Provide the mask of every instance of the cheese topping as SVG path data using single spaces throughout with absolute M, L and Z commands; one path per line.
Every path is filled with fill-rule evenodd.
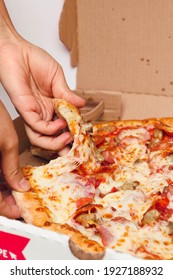
M 126 137 L 133 137 L 137 138 L 142 141 L 146 141 L 145 142 L 149 140 L 150 139 L 150 135 L 148 131 L 144 128 L 140 127 L 141 128 L 125 129 L 121 130 L 119 134 L 119 138 L 122 139 Z
M 128 166 L 132 166 L 136 161 L 140 159 L 143 160 L 147 159 L 148 155 L 147 154 L 147 149 L 146 145 L 142 144 L 140 144 L 136 138 L 132 138 L 129 143 L 129 139 L 126 139 L 126 145 L 122 147 L 120 146 L 118 150 L 117 148 L 113 154 L 113 155 L 117 161 L 117 163 L 123 165 Z
M 173 182 L 173 162 L 172 158 L 169 154 L 163 155 L 163 151 L 158 150 L 154 151 L 150 150 L 150 144 L 153 145 L 162 141 L 162 135 L 151 131 L 155 128 L 151 125 L 147 128 L 140 127 L 134 128 L 122 128 L 117 134 L 112 131 L 106 135 L 105 143 L 99 145 L 99 150 L 105 151 L 107 146 L 107 163 L 100 154 L 93 143 L 89 132 L 89 126 L 84 124 L 77 110 L 73 111 L 73 107 L 68 111 L 66 107 L 62 107 L 61 114 L 66 120 L 66 114 L 68 114 L 67 120 L 70 130 L 74 137 L 74 142 L 71 151 L 63 157 L 53 160 L 49 164 L 33 169 L 32 180 L 35 184 L 33 188 L 34 190 L 42 200 L 45 206 L 50 210 L 51 216 L 53 222 L 62 224 L 67 223 L 90 238 L 109 248 L 141 257 L 162 258 L 173 259 L 173 239 L 169 231 L 173 222 L 173 214 L 166 218 L 166 213 L 173 208 L 173 192 L 170 188 L 166 194 L 166 189 L 169 188 L 170 180 Z M 76 210 L 88 204 L 99 204 L 104 207 L 95 212 L 86 214 L 95 216 L 93 224 L 81 223 L 74 216 Z M 158 214 L 152 217 L 154 225 L 142 224 L 142 220 L 146 212 L 152 209 L 157 197 L 161 198 L 164 193 L 163 199 L 154 211 Z M 156 139 L 154 135 L 161 137 Z
M 138 223 L 142 220 L 144 214 L 151 206 L 154 198 L 146 199 L 146 197 L 144 193 L 140 190 L 136 190 L 132 191 L 131 190 L 128 190 L 124 191 L 118 191 L 114 193 L 110 193 L 103 197 L 104 198 L 98 198 L 100 197 L 95 198 L 95 202 L 96 204 L 100 204 L 104 206 L 102 217 L 105 219 L 112 216 L 112 218 L 115 217 L 121 217 L 125 218 L 129 220 L 132 220 Z
M 81 202 L 81 206 L 85 205 L 85 201 L 87 203 L 92 202 L 95 194 L 95 188 L 90 182 L 89 184 L 87 179 L 81 176 L 74 174 L 70 173 L 64 174 L 60 176 L 49 178 L 45 178 L 39 177 L 39 173 L 35 171 L 33 178 L 37 183 L 35 190 L 38 192 L 39 196 L 43 201 L 46 207 L 50 210 L 52 218 L 55 223 L 65 223 L 68 219 L 77 209 Z
M 102 228 L 106 229 L 111 233 L 112 237 L 108 241 L 108 247 L 116 250 L 121 252 L 135 254 L 133 255 L 138 255 L 142 257 L 147 255 L 154 258 L 164 258 L 168 259 L 172 258 L 173 252 L 173 241 L 171 237 L 165 233 L 165 227 L 164 223 L 158 223 L 153 227 L 146 226 L 141 228 L 137 227 L 134 223 L 127 221 L 123 221 L 119 220 L 116 221 L 112 220 L 102 225 Z M 105 235 L 103 230 L 101 230 L 101 235 Z M 104 240 L 104 236 L 102 237 Z

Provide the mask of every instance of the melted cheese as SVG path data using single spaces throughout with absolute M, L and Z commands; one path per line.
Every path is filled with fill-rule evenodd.
M 107 222 L 101 226 L 106 229 L 111 233 L 112 237 L 108 243 L 107 247 L 120 252 L 129 253 L 133 253 L 136 251 L 137 247 L 137 234 L 138 230 L 137 226 L 133 223 L 129 221 L 123 222 L 116 222 L 112 220 L 108 222 Z
M 132 190 L 127 190 L 125 191 L 118 191 L 114 193 L 110 193 L 108 194 L 103 198 L 98 198 L 100 197 L 95 198 L 95 203 L 103 205 L 104 209 L 102 212 L 102 216 L 104 219 L 112 217 L 121 217 L 125 218 L 129 220 L 132 220 L 138 223 L 142 220 L 144 213 L 149 209 L 152 204 L 154 197 L 149 199 L 145 199 L 147 198 L 141 190 L 137 190 L 131 191 Z
M 133 185 L 133 181 L 134 183 L 134 189 L 140 190 L 146 194 L 148 198 L 151 194 L 159 193 L 157 192 L 162 192 L 163 190 L 168 184 L 166 180 L 168 178 L 164 178 L 163 174 L 158 173 L 150 174 L 151 170 L 150 171 L 148 163 L 144 162 L 138 164 L 136 164 L 131 167 L 125 167 L 123 166 L 114 172 L 115 173 L 109 174 L 103 174 L 104 178 L 105 178 L 105 182 L 103 182 L 99 185 L 99 189 L 103 195 L 109 192 L 114 188 L 118 190 L 124 187 L 130 183 Z M 131 191 L 133 192 L 133 188 Z
M 167 230 L 167 226 L 165 222 L 162 222 L 162 224 L 160 223 L 157 224 L 153 227 L 146 226 L 140 229 L 138 232 L 137 236 L 140 243 L 138 244 L 144 245 L 146 250 L 152 254 L 157 255 L 158 255 L 160 259 L 171 259 L 173 255 L 173 241 L 172 237 L 168 235 Z M 140 257 L 140 252 L 139 255 Z
M 141 189 L 148 197 L 152 194 L 156 194 L 156 193 L 160 192 L 162 193 L 164 189 L 168 184 L 166 180 L 163 178 L 162 174 L 156 173 L 157 174 L 153 174 L 141 181 L 140 180 L 140 184 L 137 188 L 137 189 Z
M 126 137 L 135 137 L 139 139 L 139 140 L 146 141 L 150 139 L 150 135 L 148 131 L 144 128 L 140 127 L 141 128 L 128 129 L 122 130 L 119 134 L 119 139 L 122 139 Z
M 117 163 L 126 166 L 132 166 L 136 161 L 140 159 L 143 160 L 147 159 L 148 155 L 147 154 L 148 151 L 146 145 L 142 144 L 142 143 L 140 144 L 136 138 L 135 138 L 130 141 L 127 138 L 127 145 L 116 150 L 113 155 L 117 161 Z
M 36 180 L 37 184 L 35 188 L 39 196 L 43 201 L 44 205 L 50 210 L 52 218 L 55 223 L 65 223 L 70 216 L 72 216 L 77 209 L 77 201 L 83 198 L 93 198 L 95 193 L 95 187 L 91 184 L 87 184 L 87 179 L 78 175 L 74 174 L 70 174 L 70 173 L 55 177 L 55 175 L 51 178 L 39 176 L 39 172 L 35 172 L 32 179 Z
M 156 170 L 163 167 L 167 165 L 171 165 L 173 164 L 172 160 L 169 156 L 165 157 L 164 158 L 162 154 L 164 153 L 161 151 L 156 151 L 151 153 L 150 154 L 150 163 L 153 169 Z
M 128 253 L 144 257 L 148 256 L 152 256 L 154 255 L 161 259 L 168 259 L 172 258 L 173 254 L 173 241 L 171 237 L 167 234 L 166 229 L 166 224 L 162 223 L 162 224 L 158 223 L 153 227 L 146 226 L 141 228 L 137 227 L 134 223 L 127 221 L 121 222 L 123 221 L 114 221 L 112 220 L 102 225 L 112 234 L 113 237 L 108 245 L 108 247 L 117 251 Z M 140 248 L 144 249 L 144 252 L 139 250 Z

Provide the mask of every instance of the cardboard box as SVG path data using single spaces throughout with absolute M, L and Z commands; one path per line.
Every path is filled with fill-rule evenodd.
M 171 0 L 152 0 L 144 0 L 140 1 L 136 0 L 89 0 L 66 0 L 60 22 L 60 37 L 63 43 L 70 49 L 71 61 L 72 66 L 77 66 L 77 86 L 78 92 L 95 91 L 99 96 L 99 91 L 114 92 L 118 92 L 120 101 L 113 109 L 120 111 L 120 116 L 112 115 L 112 121 L 118 118 L 125 119 L 141 119 L 155 117 L 173 117 L 173 64 L 172 60 L 173 56 L 173 20 L 172 16 L 173 12 L 173 5 Z
M 173 111 L 173 65 L 172 61 L 173 55 L 173 5 L 171 0 L 148 0 L 108 0 L 66 0 L 60 21 L 60 38 L 70 51 L 72 66 L 77 67 L 77 93 L 87 99 L 87 105 L 84 111 L 86 115 L 92 109 L 97 120 L 102 122 L 120 119 L 140 119 L 154 117 L 173 117 Z M 68 248 L 68 237 L 19 222 L 0 217 L 0 259 L 75 259 Z M 33 164 L 40 165 L 40 161 L 31 155 L 28 149 L 30 145 L 20 118 L 14 121 L 20 140 L 20 155 L 21 165 Z M 133 257 L 107 250 L 105 259 L 134 259 Z M 97 115 L 94 110 L 98 104 Z

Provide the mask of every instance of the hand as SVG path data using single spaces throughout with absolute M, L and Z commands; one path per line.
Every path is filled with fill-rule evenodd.
M 0 182 L 0 215 L 2 216 L 6 216 L 8 218 L 15 219 L 20 217 L 20 214 L 18 208 L 12 195 L 10 190 L 8 188 L 6 184 Z
M 18 149 L 18 138 L 11 119 L 9 115 L 1 101 L 0 102 L 0 168 L 2 172 L 4 179 L 8 184 L 11 188 L 20 191 L 24 191 L 29 189 L 29 185 L 25 178 L 24 178 L 19 166 Z M 16 206 L 13 198 L 11 194 L 10 190 L 5 183 L 0 182 L 0 215 L 6 215 L 9 217 L 18 217 L 19 213 Z
M 60 150 L 72 141 L 72 135 L 68 132 L 60 134 L 61 130 L 66 127 L 66 122 L 61 119 L 54 119 L 54 110 L 52 100 L 52 98 L 63 98 L 70 102 L 74 105 L 79 108 L 83 106 L 85 101 L 70 91 L 65 80 L 61 66 L 46 52 L 44 50 L 37 47 L 22 39 L 9 42 L 7 42 L 1 46 L 0 53 L 0 78 L 3 85 L 10 97 L 17 110 L 23 118 L 26 124 L 26 131 L 32 144 L 47 149 L 56 150 Z

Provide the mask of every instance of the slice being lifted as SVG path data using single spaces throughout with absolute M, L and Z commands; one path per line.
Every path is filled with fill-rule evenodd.
M 28 223 L 64 234 L 70 235 L 70 247 L 75 256 L 84 259 L 98 259 L 103 258 L 106 248 L 138 257 L 150 259 L 173 259 L 173 160 L 172 156 L 173 150 L 173 119 L 153 119 L 141 121 L 118 121 L 94 125 L 84 123 L 78 110 L 64 100 L 56 100 L 54 104 L 57 114 L 66 120 L 70 131 L 74 138 L 73 146 L 68 154 L 51 161 L 47 164 L 39 167 L 23 167 L 23 173 L 30 183 L 31 187 L 30 191 L 25 193 L 13 192 L 15 198 L 24 220 Z
M 81 116 L 76 108 L 64 100 L 55 100 L 55 110 L 60 117 L 64 118 L 67 122 L 69 129 L 73 136 L 74 140 L 72 148 L 67 155 L 63 156 L 51 161 L 46 165 L 38 167 L 34 167 L 28 166 L 23 169 L 24 176 L 29 180 L 31 187 L 30 191 L 23 193 L 12 191 L 22 216 L 26 222 L 41 227 L 45 227 L 52 230 L 69 235 L 71 238 L 70 243 L 76 252 L 77 249 L 79 253 L 78 257 L 87 258 L 94 258 L 98 259 L 103 257 L 105 249 L 101 245 L 94 241 L 90 240 L 79 232 L 67 224 L 68 221 L 73 213 L 79 208 L 93 201 L 95 194 L 95 187 L 91 180 L 83 175 L 79 170 L 76 173 L 71 171 L 76 170 L 79 166 L 85 174 L 91 174 L 93 171 L 98 169 L 103 158 L 97 151 L 88 131 L 92 130 L 92 125 L 83 123 L 82 117 Z

